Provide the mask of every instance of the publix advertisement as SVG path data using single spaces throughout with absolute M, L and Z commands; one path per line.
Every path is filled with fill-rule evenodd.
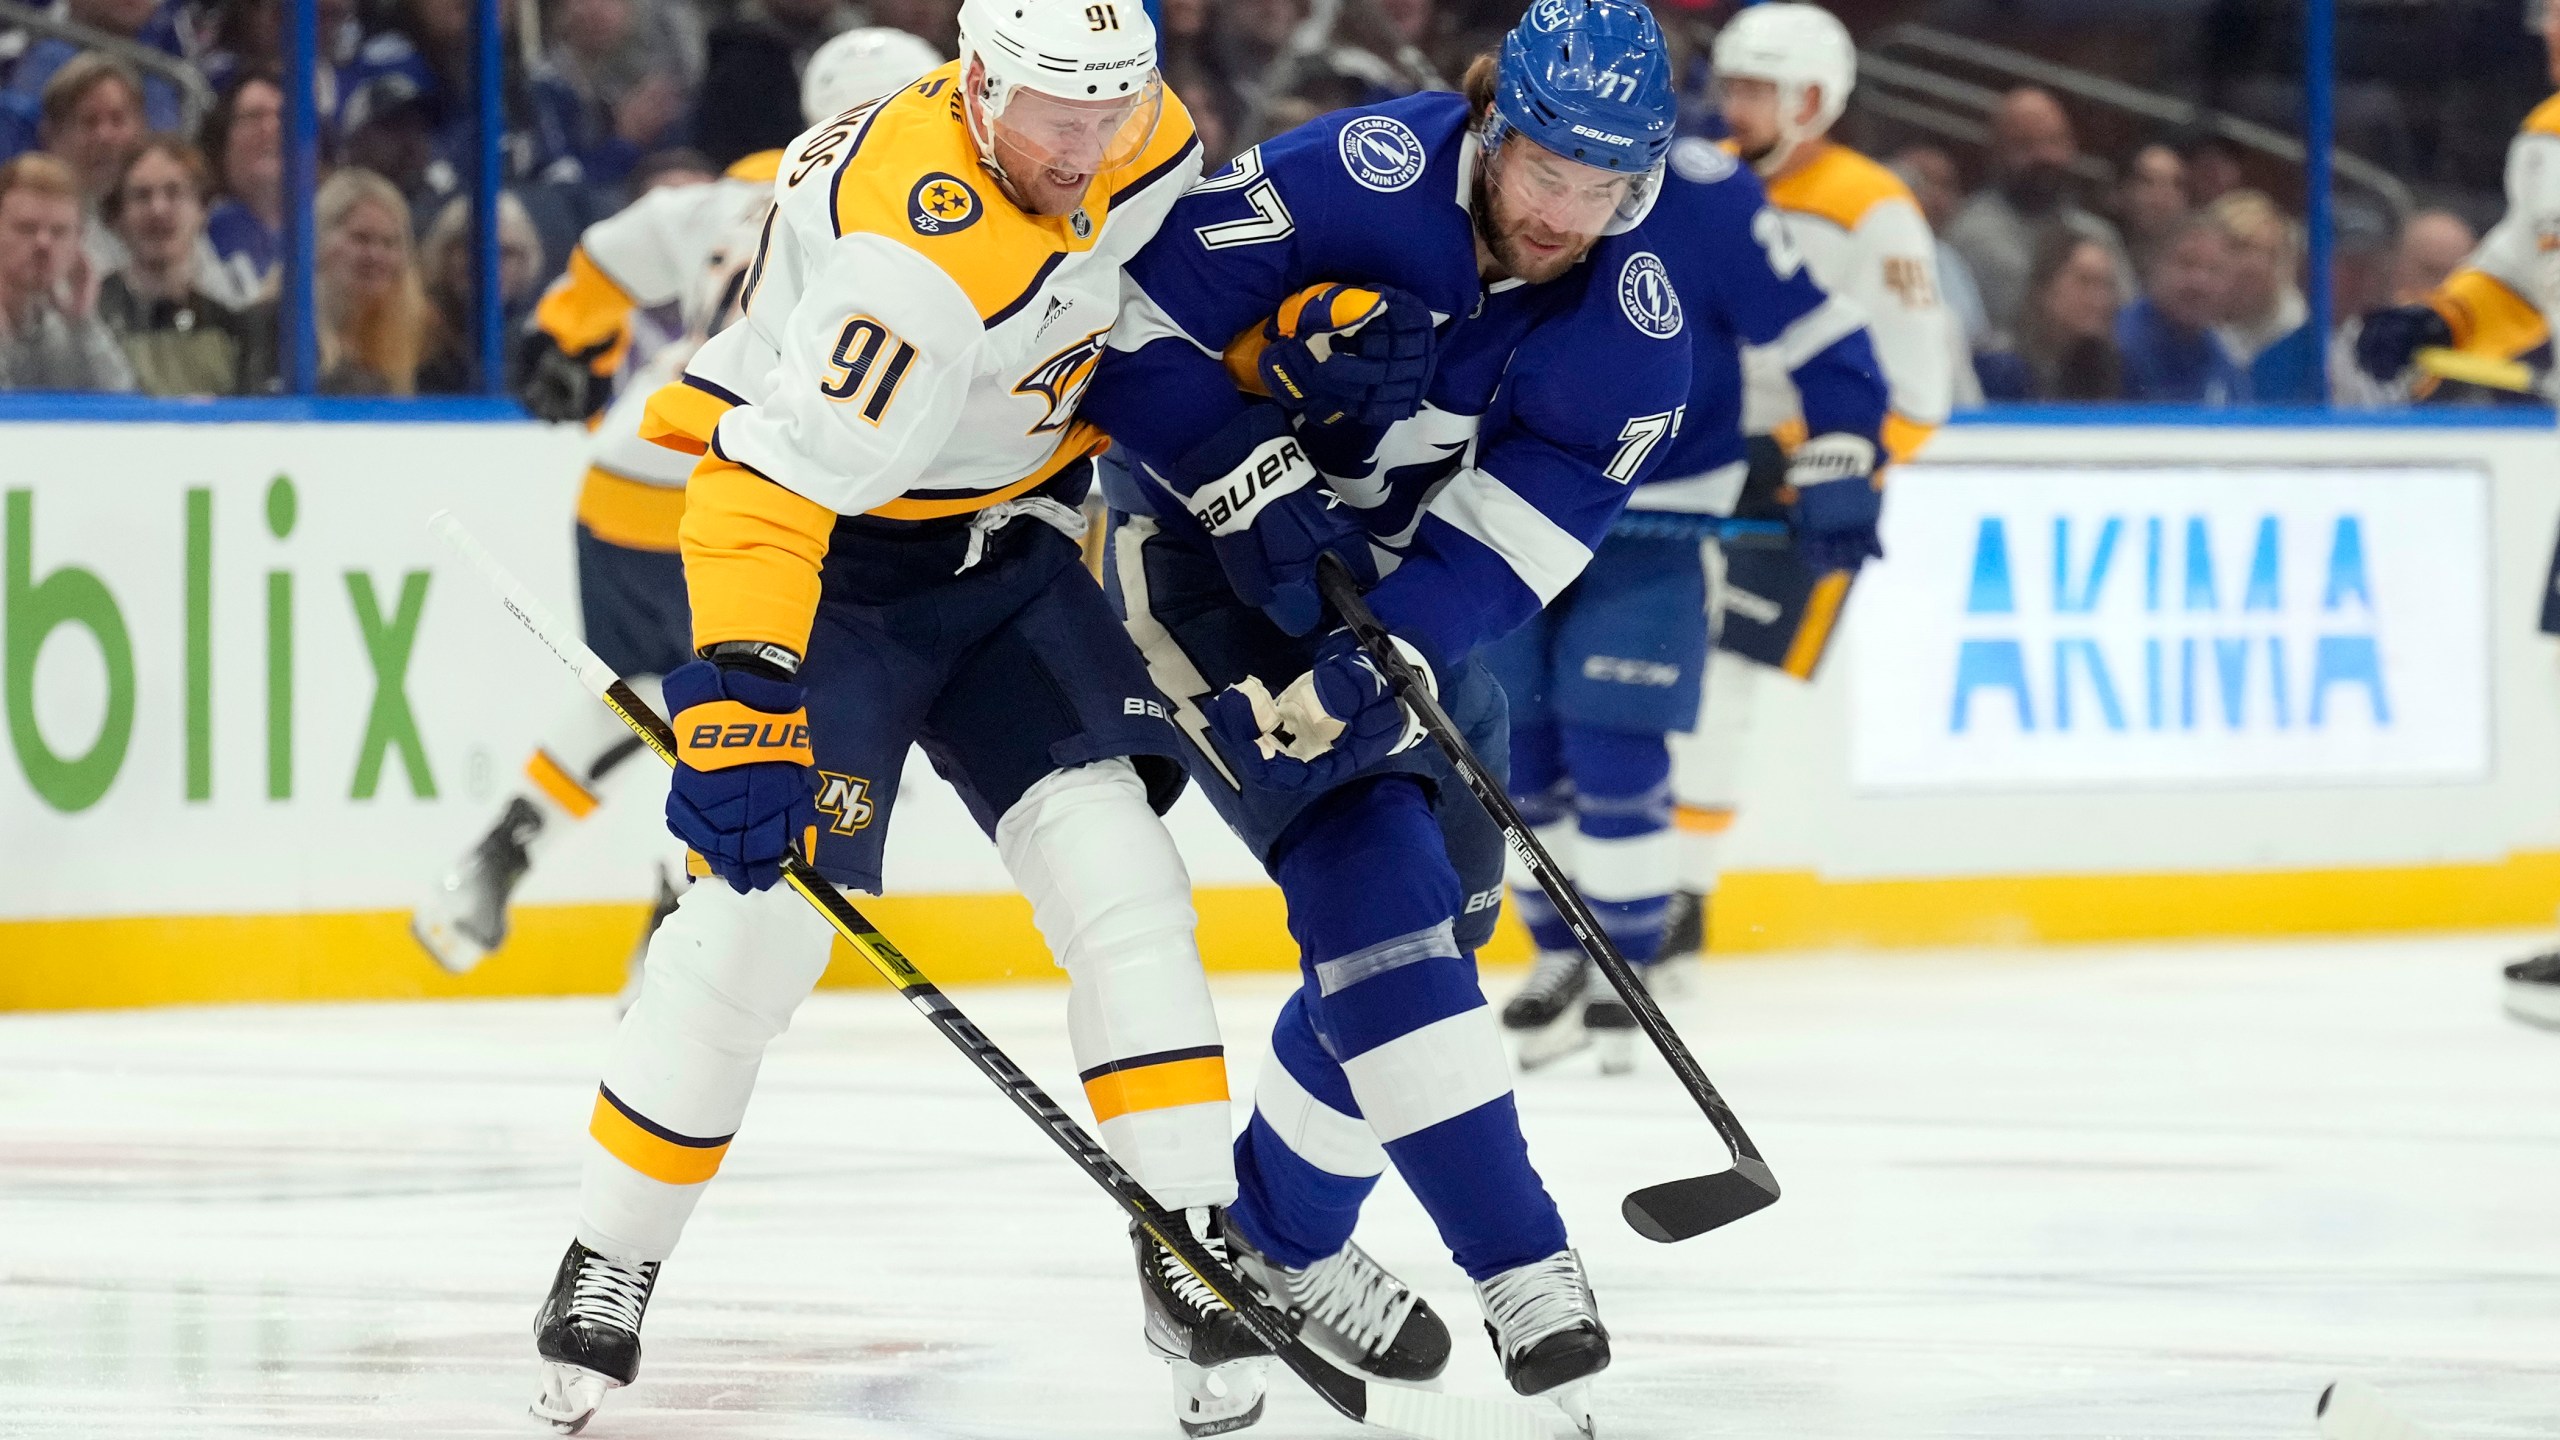
M 538 593 L 575 614 L 570 527 L 585 445 L 577 432 L 524 425 L 63 425 L 11 426 L 0 498 L 0 671 L 9 759 L 0 765 L 0 845 L 6 852 L 0 918 L 377 907 L 405 904 L 513 778 L 538 730 L 583 697 L 564 670 L 508 622 L 473 574 L 427 533 L 426 516 L 450 507 Z M 629 865 L 584 846 L 555 880 L 601 899 L 635 892 L 652 837 L 634 835 Z

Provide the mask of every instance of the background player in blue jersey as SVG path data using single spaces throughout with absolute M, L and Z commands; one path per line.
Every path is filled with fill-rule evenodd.
M 1797 450 L 1788 525 L 1805 546 L 1848 544 L 1872 534 L 1881 500 L 1872 483 L 1887 406 L 1886 386 L 1858 306 L 1826 294 L 1803 265 L 1757 179 L 1719 146 L 1689 138 L 1674 143 L 1664 187 L 1644 230 L 1666 264 L 1685 316 L 1692 371 L 1688 404 L 1654 479 L 1642 484 L 1588 569 L 1542 613 L 1486 653 L 1511 703 L 1511 793 L 1631 961 L 1645 967 L 1660 951 L 1678 870 L 1668 735 L 1696 724 L 1710 639 L 1697 516 L 1732 514 L 1745 480 L 1742 345 L 1770 347 L 1790 368 L 1810 436 Z M 1599 1039 L 1604 1070 L 1631 1065 L 1635 1022 L 1625 1003 L 1604 985 L 1576 1012 L 1589 985 L 1590 963 L 1553 905 L 1523 874 L 1515 876 L 1512 894 L 1540 952 L 1530 980 L 1503 1010 L 1505 1026 L 1524 1033 L 1520 1060 L 1530 1068 Z
M 1473 1280 L 1511 1385 L 1585 1416 L 1581 1382 L 1608 1363 L 1608 1340 L 1560 1217 L 1525 1152 L 1498 1030 L 1472 961 L 1499 908 L 1500 838 L 1345 632 L 1321 623 L 1310 576 L 1328 546 L 1381 573 L 1369 601 L 1491 764 L 1502 763 L 1502 699 L 1474 652 L 1527 620 L 1575 579 L 1670 435 L 1689 386 L 1682 304 L 1641 219 L 1657 192 L 1673 114 L 1660 36 L 1649 13 L 1629 0 L 1540 0 L 1493 58 L 1470 69 L 1466 95 L 1428 94 L 1325 117 L 1266 143 L 1193 190 L 1128 270 L 1124 310 L 1084 408 L 1131 460 L 1107 491 L 1117 520 L 1107 581 L 1190 742 L 1192 773 L 1282 886 L 1304 966 L 1236 1153 L 1240 1190 L 1227 1230 L 1245 1271 L 1309 1320 L 1310 1337 L 1375 1374 L 1419 1379 L 1446 1363 L 1446 1326 L 1350 1242 L 1362 1202 L 1391 1158 Z

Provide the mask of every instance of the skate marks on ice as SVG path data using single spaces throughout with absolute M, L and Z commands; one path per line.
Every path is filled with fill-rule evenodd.
M 2446 1440 L 2520 1440 L 2560 1433 L 2560 1264 L 2547 1213 L 2560 1184 L 2560 1046 L 2497 1014 L 2498 938 L 2470 941 L 1713 964 L 1669 1008 L 1789 1177 L 1789 1202 L 1720 1234 L 1665 1248 L 1626 1232 L 1614 1206 L 1696 1114 L 1655 1061 L 1616 1081 L 1573 1061 L 1523 1082 L 1523 1121 L 1593 1275 L 1619 1354 L 1594 1395 L 1609 1440 L 1793 1436 L 1883 1440 L 2313 1436 L 2312 1398 L 2341 1375 L 2365 1379 Z M 531 1318 L 564 1236 L 607 1011 L 602 1000 L 0 1016 L 0 1435 L 524 1437 Z M 1118 1217 L 889 995 L 828 992 L 775 1049 L 751 1117 L 653 1302 L 641 1383 L 609 1398 L 591 1437 L 1073 1440 L 1173 1435 L 1161 1374 L 1136 1343 L 1138 1304 Z M 1431 1296 L 1459 1335 L 1450 1389 L 1500 1394 L 1464 1281 L 1392 1178 L 1373 1202 L 1362 1241 Z M 1047 1084 L 1072 1092 L 1059 989 L 971 992 L 970 1009 Z M 1280 987 L 1268 976 L 1220 980 L 1235 1088 L 1248 1093 Z M 1289 1386 L 1252 1436 L 1304 1440 L 1359 1433 Z

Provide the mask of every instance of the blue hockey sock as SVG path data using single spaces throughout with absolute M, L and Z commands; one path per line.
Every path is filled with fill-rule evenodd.
M 1371 1180 L 1344 1172 L 1360 1167 L 1336 1117 L 1361 1117 L 1434 1221 L 1461 1268 L 1478 1280 L 1553 1253 L 1566 1245 L 1562 1220 L 1528 1158 L 1511 1092 L 1509 1061 L 1452 924 L 1461 897 L 1426 790 L 1411 778 L 1389 777 L 1339 791 L 1314 809 L 1274 865 L 1302 951 L 1303 985 L 1274 1032 L 1275 1084 L 1257 1095 L 1256 1119 L 1237 1146 L 1239 1201 L 1229 1214 L 1249 1242 L 1286 1265 L 1330 1255 L 1348 1238 Z
M 1608 934 L 1628 960 L 1641 966 L 1655 960 L 1664 936 L 1677 869 L 1677 836 L 1671 826 L 1673 802 L 1669 781 L 1670 755 L 1664 735 L 1568 724 L 1560 727 L 1560 750 L 1569 774 L 1577 822 L 1575 880 Z
M 1545 839 L 1559 838 L 1562 827 L 1573 818 L 1573 783 L 1565 771 L 1561 734 L 1552 722 L 1535 722 L 1512 730 L 1509 790 L 1524 820 Z M 1534 883 L 1520 882 L 1511 886 L 1511 902 L 1539 950 L 1570 950 L 1578 943 L 1552 903 Z

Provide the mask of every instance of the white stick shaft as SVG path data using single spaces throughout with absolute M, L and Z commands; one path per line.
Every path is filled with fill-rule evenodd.
M 589 692 L 601 699 L 620 677 L 511 574 L 462 524 L 449 510 L 439 510 L 429 518 L 429 529 L 480 573 L 508 610 L 530 633 L 569 667 Z

